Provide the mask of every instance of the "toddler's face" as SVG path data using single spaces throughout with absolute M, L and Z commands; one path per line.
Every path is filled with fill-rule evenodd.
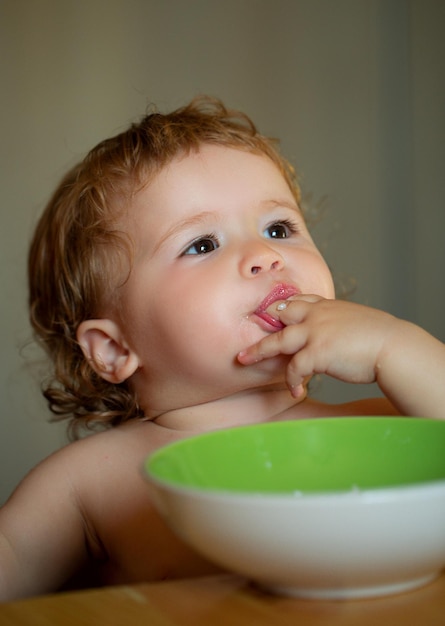
M 136 197 L 130 210 L 127 228 L 136 245 L 134 264 L 129 280 L 122 289 L 120 321 L 128 342 L 137 353 L 142 366 L 138 376 L 144 376 L 152 392 L 151 396 L 159 406 L 167 393 L 170 402 L 190 397 L 190 402 L 204 402 L 235 390 L 247 389 L 253 386 L 281 381 L 284 374 L 282 357 L 251 367 L 241 367 L 236 359 L 238 352 L 278 329 L 263 311 L 271 300 L 299 293 L 312 293 L 328 298 L 334 298 L 332 278 L 325 262 L 311 239 L 302 216 L 288 185 L 275 164 L 267 157 L 220 146 L 207 145 L 188 156 L 176 159 L 162 170 Z

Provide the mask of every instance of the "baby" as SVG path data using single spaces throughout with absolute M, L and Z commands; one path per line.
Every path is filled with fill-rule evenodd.
M 299 205 L 300 195 L 294 172 L 272 141 L 260 134 L 249 118 L 212 99 L 199 98 L 171 114 L 150 114 L 121 134 L 100 144 L 62 180 L 36 228 L 29 259 L 31 319 L 36 335 L 53 360 L 54 376 L 44 392 L 54 414 L 70 417 L 74 439 L 83 427 L 101 431 L 74 441 L 42 462 L 26 477 L 0 511 L 0 598 L 4 600 L 53 591 L 69 585 L 120 584 L 208 574 L 218 570 L 175 537 L 156 512 L 141 470 L 144 458 L 160 446 L 205 431 L 250 423 L 330 416 L 403 414 L 445 418 L 445 346 L 417 326 L 372 308 L 336 300 L 330 271 L 311 238 Z M 322 403 L 308 397 L 307 384 L 316 372 L 352 383 L 378 383 L 385 396 L 339 405 Z

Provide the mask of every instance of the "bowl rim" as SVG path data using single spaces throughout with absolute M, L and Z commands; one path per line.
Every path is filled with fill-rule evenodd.
M 360 488 L 355 486 L 347 490 L 339 490 L 303 492 L 299 491 L 289 492 L 251 491 L 209 487 L 195 487 L 172 482 L 168 480 L 156 477 L 146 471 L 146 477 L 151 484 L 178 495 L 183 496 L 192 496 L 197 498 L 218 500 L 222 498 L 229 499 L 235 503 L 248 500 L 249 502 L 270 500 L 276 503 L 309 503 L 317 504 L 334 502 L 351 503 L 359 501 L 370 504 L 411 500 L 414 496 L 421 500 L 439 496 L 445 497 L 445 479 L 441 479 L 400 485 L 395 485 L 373 488 Z
M 415 482 L 377 487 L 366 487 L 362 488 L 354 485 L 351 488 L 325 491 L 321 490 L 305 491 L 275 491 L 249 490 L 243 489 L 185 485 L 165 478 L 158 477 L 150 468 L 151 462 L 164 454 L 166 450 L 187 446 L 191 440 L 203 439 L 216 436 L 220 433 L 229 433 L 238 430 L 277 428 L 285 428 L 305 422 L 344 423 L 363 421 L 371 423 L 383 422 L 403 423 L 407 424 L 416 422 L 442 424 L 439 428 L 445 428 L 445 422 L 430 417 L 386 416 L 342 416 L 315 418 L 305 418 L 297 420 L 283 420 L 235 426 L 227 428 L 220 428 L 190 436 L 173 442 L 159 448 L 146 457 L 143 464 L 143 472 L 145 479 L 155 486 L 163 488 L 178 494 L 217 499 L 224 497 L 236 501 L 272 500 L 276 502 L 305 503 L 311 502 L 315 504 L 332 501 L 353 502 L 361 501 L 371 503 L 409 499 L 416 495 L 425 498 L 441 494 L 445 495 L 445 477 L 431 480 L 420 480 Z

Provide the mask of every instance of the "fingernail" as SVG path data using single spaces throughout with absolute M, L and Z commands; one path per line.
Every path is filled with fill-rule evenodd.
M 286 309 L 288 305 L 288 303 L 286 302 L 282 302 L 278 304 L 276 308 L 280 311 Z

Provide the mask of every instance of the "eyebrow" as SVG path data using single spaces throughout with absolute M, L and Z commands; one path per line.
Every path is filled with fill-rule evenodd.
M 264 202 L 265 208 L 287 208 L 298 213 L 302 214 L 301 209 L 296 202 L 290 202 L 286 200 L 268 200 Z
M 219 212 L 215 211 L 203 211 L 199 213 L 175 223 L 162 235 L 154 247 L 153 253 L 154 255 L 166 241 L 186 229 L 189 228 L 203 225 L 211 219 L 214 220 L 220 220 L 221 217 Z
M 204 226 L 208 221 L 221 221 L 221 214 L 217 211 L 210 211 L 206 210 L 184 219 L 174 224 L 162 235 L 154 247 L 152 254 L 156 254 L 165 242 L 188 228 Z M 297 213 L 302 216 L 301 210 L 296 203 L 285 200 L 279 200 L 269 199 L 261 202 L 261 206 L 264 211 L 276 208 L 287 208 Z

